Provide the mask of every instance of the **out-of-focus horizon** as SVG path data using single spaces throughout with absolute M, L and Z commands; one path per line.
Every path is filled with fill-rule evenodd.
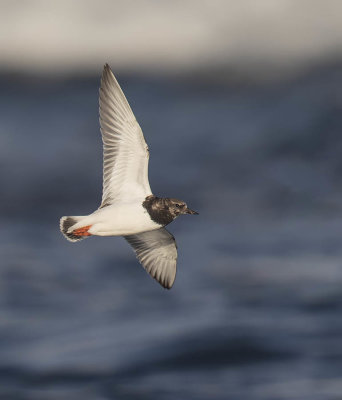
M 221 71 L 221 78 L 231 79 L 228 72 L 224 77 L 223 71 L 233 70 L 260 79 L 264 78 L 271 79 L 295 73 L 325 60 L 333 62 L 340 61 L 342 52 L 342 3 L 337 0 L 304 0 L 300 2 L 293 0 L 226 1 L 222 0 L 197 0 L 158 2 L 152 0 L 130 1 L 86 0 L 81 2 L 32 0 L 20 2 L 2 0 L 0 19 L 0 70 L 25 73 L 70 74 L 97 74 L 100 65 L 108 61 L 113 69 L 132 73 L 185 74 L 204 71 Z

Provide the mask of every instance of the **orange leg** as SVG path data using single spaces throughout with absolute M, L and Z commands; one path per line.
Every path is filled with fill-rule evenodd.
M 88 231 L 91 227 L 91 225 L 87 226 L 80 228 L 77 229 L 72 232 L 73 235 L 82 236 L 91 236 L 91 235 Z

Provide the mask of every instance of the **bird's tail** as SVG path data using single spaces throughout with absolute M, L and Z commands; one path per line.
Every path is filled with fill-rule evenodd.
M 81 217 L 69 216 L 63 216 L 60 220 L 60 229 L 62 233 L 66 239 L 72 242 L 76 242 L 91 236 L 91 235 L 88 231 L 91 226 L 86 226 L 76 229 L 72 230 L 71 228 L 75 225 L 80 221 Z

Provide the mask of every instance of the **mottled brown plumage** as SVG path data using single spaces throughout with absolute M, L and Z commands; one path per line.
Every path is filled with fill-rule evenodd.
M 181 200 L 173 198 L 160 198 L 153 195 L 149 195 L 142 204 L 143 206 L 148 212 L 152 220 L 161 226 L 165 226 L 172 222 L 177 217 L 182 214 L 198 214 L 198 213 L 188 208 L 186 203 Z

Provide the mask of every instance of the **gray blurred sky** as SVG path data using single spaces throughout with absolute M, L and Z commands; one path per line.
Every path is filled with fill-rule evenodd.
M 239 1 L 207 0 L 138 0 L 98 0 L 94 1 L 48 0 L 0 0 L 0 69 L 5 70 L 11 69 L 58 73 L 71 72 L 81 68 L 84 72 L 97 72 L 104 62 L 109 61 L 114 69 L 147 70 L 178 73 L 229 66 L 248 71 L 256 69 L 274 72 L 293 71 L 324 59 L 332 60 L 340 58 L 342 50 L 342 0 L 245 0 Z

